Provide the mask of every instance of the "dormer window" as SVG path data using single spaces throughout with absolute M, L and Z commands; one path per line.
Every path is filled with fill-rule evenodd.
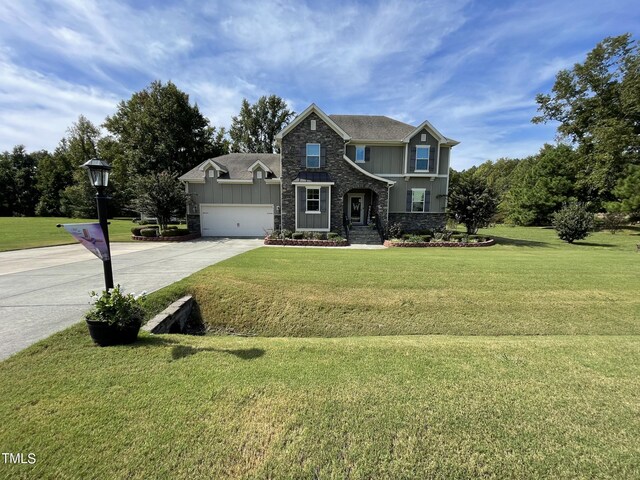
M 429 171 L 429 157 L 430 145 L 418 145 L 416 148 L 416 160 L 415 171 Z
M 307 143 L 306 146 L 306 168 L 320 168 L 320 144 L 314 143 Z

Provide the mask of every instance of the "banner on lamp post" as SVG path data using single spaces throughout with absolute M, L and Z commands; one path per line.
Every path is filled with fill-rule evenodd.
M 100 223 L 75 223 L 73 224 L 62 224 L 66 231 L 70 233 L 74 238 L 100 259 L 104 261 L 110 260 L 109 252 Z

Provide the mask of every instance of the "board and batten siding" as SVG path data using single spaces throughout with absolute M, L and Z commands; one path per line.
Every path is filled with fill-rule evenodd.
M 409 142 L 408 148 L 407 171 L 411 173 L 415 172 L 416 154 L 416 145 L 429 145 L 430 149 L 429 156 L 430 156 L 429 167 L 429 173 L 436 173 L 435 170 L 437 163 L 438 141 L 434 136 L 425 129 L 423 129 L 412 137 Z M 426 134 L 426 141 L 421 140 L 423 134 Z
M 358 166 L 371 173 L 378 174 L 402 174 L 404 171 L 404 147 L 400 146 L 371 146 L 365 145 L 369 150 L 368 160 L 363 163 L 358 163 Z M 347 145 L 346 150 L 346 154 L 355 164 L 355 145 Z
M 216 179 L 207 177 L 205 184 L 189 183 L 188 188 L 193 200 L 197 204 L 271 204 L 275 207 L 280 206 L 280 184 L 266 184 L 264 179 L 254 179 L 254 184 L 232 184 L 218 183 Z
M 320 214 L 306 214 L 306 188 L 303 186 L 297 186 L 297 224 L 296 229 L 315 229 L 319 230 L 328 228 L 329 222 L 328 202 L 329 196 L 329 187 L 321 187 L 320 192 Z
M 415 188 L 423 188 L 429 192 L 430 198 L 430 212 L 437 213 L 445 213 L 446 199 L 443 195 L 446 195 L 447 182 L 447 178 L 443 177 L 438 177 L 433 180 L 422 178 L 411 178 L 407 181 L 403 179 L 399 180 L 390 190 L 389 209 L 389 213 L 406 213 L 407 209 L 407 190 Z
M 448 173 L 450 162 L 450 155 L 451 147 L 440 147 L 440 153 L 439 168 L 438 175 L 447 175 Z

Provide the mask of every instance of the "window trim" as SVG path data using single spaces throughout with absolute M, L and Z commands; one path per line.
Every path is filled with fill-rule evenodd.
M 312 186 L 307 186 L 309 187 L 305 187 L 305 214 L 321 214 L 321 187 Z M 317 202 L 318 210 L 309 210 L 309 201 L 313 202 Z M 312 190 L 317 191 L 317 199 L 309 199 L 309 191 Z
M 423 213 L 425 212 L 426 200 L 426 188 L 411 188 L 412 195 L 411 200 L 411 213 Z M 414 193 L 416 192 L 422 192 L 423 196 L 422 203 L 422 210 L 414 210 L 414 203 L 419 203 L 414 201 Z
M 429 172 L 430 160 L 430 152 L 431 146 L 429 145 L 416 145 L 416 155 L 414 169 L 415 172 Z M 425 160 L 425 158 L 418 157 L 418 151 L 421 147 L 422 148 L 426 149 L 427 154 L 426 158 L 427 166 L 426 164 L 426 169 L 419 169 L 418 166 L 418 161 L 421 160 Z
M 362 164 L 366 163 L 366 146 L 364 145 L 355 145 L 355 152 L 354 159 L 355 163 L 359 163 Z M 358 149 L 362 149 L 362 160 L 358 160 Z
M 318 143 L 307 143 L 305 152 L 306 154 L 306 164 L 305 162 L 306 168 L 320 169 L 321 165 L 321 145 Z M 309 147 L 311 146 L 317 146 L 318 148 L 318 155 L 309 155 Z M 309 159 L 311 158 L 317 158 L 317 166 L 310 166 L 309 163 Z

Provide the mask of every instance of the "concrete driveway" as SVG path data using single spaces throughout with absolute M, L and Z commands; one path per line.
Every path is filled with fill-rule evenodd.
M 89 292 L 104 290 L 103 263 L 79 244 L 5 252 L 0 252 L 0 361 L 40 340 L 81 320 L 83 313 L 89 309 Z M 263 245 L 260 239 L 200 239 L 192 242 L 174 243 L 141 242 L 137 243 L 112 243 L 112 258 L 114 282 L 122 285 L 127 292 L 154 291 L 185 277 L 205 267 Z

